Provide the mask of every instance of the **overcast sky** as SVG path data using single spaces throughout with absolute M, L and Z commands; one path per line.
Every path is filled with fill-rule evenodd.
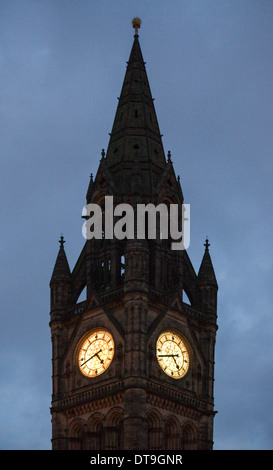
M 211 242 L 210 250 L 219 285 L 218 325 L 216 352 L 215 401 L 215 449 L 273 449 L 273 414 L 272 399 L 273 371 L 272 273 L 273 269 L 272 217 L 273 135 L 273 2 L 269 0 L 140 0 L 136 1 L 108 0 L 1 0 L 0 5 L 0 67 L 1 249 L 0 412 L 0 449 L 51 449 L 51 345 L 49 325 L 49 282 L 59 247 L 58 239 L 63 232 L 68 260 L 72 270 L 83 245 L 81 214 L 91 171 L 96 174 L 102 148 L 107 148 L 109 138 L 134 34 L 131 24 L 133 16 L 141 17 L 140 41 L 166 152 L 171 149 L 176 174 L 180 176 L 186 203 L 191 204 L 191 244 L 188 251 L 195 269 L 199 269 L 206 235 Z

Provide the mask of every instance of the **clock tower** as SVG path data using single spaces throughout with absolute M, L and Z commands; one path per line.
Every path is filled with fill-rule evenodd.
M 122 204 L 129 204 L 133 209 L 139 204 L 183 205 L 184 200 L 180 179 L 175 173 L 170 152 L 165 155 L 153 100 L 139 42 L 140 19 L 136 18 L 133 22 L 135 34 L 109 141 L 107 151 L 102 150 L 96 177 L 91 176 L 86 195 L 86 204 L 97 204 L 103 216 L 102 236 L 86 240 L 75 267 L 70 271 L 62 237 L 50 283 L 51 297 L 50 323 L 52 343 L 52 449 L 125 450 L 152 450 L 213 449 L 214 393 L 214 354 L 217 325 L 217 283 L 207 241 L 198 273 L 194 269 L 186 250 L 172 250 L 170 239 L 130 237 L 105 236 L 110 214 L 105 204 L 106 196 L 111 196 L 114 208 Z M 78 300 L 84 288 L 87 296 L 82 302 Z

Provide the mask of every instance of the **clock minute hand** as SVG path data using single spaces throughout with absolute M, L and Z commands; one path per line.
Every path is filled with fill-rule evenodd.
M 160 357 L 177 357 L 180 355 L 178 354 L 174 354 L 176 355 L 172 354 L 167 354 L 165 355 L 157 355 Z

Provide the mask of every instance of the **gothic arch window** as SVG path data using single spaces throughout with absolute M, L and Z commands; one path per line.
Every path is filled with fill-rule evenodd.
M 152 410 L 148 415 L 148 450 L 158 450 L 162 449 L 163 435 L 164 424 L 162 416 L 160 412 L 156 410 Z
M 97 413 L 89 417 L 87 425 L 86 448 L 89 450 L 99 450 L 103 449 L 103 415 Z
M 104 430 L 105 438 L 105 450 L 121 450 L 123 445 L 123 414 L 121 408 L 112 408 L 108 413 L 106 417 Z
M 121 255 L 120 260 L 120 276 L 122 281 L 124 281 L 125 271 L 125 256 L 123 255 Z
M 196 450 L 197 448 L 197 432 L 195 428 L 192 423 L 187 423 L 183 425 L 182 430 L 182 434 L 181 445 L 182 443 L 181 449 L 184 450 Z
M 111 260 L 109 254 L 108 256 L 104 254 L 104 256 L 100 259 L 99 270 L 99 275 L 100 287 L 103 288 L 109 288 L 111 283 Z
M 85 424 L 83 420 L 77 419 L 70 424 L 69 429 L 68 435 L 69 439 L 69 450 L 84 450 L 85 448 Z
M 165 449 L 168 450 L 178 450 L 180 449 L 181 437 L 181 427 L 179 422 L 176 417 L 172 416 L 168 417 L 165 423 Z

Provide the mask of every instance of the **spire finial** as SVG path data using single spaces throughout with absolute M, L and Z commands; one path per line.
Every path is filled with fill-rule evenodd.
M 63 247 L 65 242 L 63 235 L 61 235 L 59 242 L 60 243 L 60 247 Z
M 204 245 L 205 247 L 205 251 L 209 251 L 209 247 L 210 245 L 208 239 L 208 237 L 206 237 L 206 241 Z
M 132 20 L 133 29 L 134 27 L 135 31 L 135 35 L 138 36 L 138 30 L 141 26 L 141 22 L 140 18 L 136 17 Z

